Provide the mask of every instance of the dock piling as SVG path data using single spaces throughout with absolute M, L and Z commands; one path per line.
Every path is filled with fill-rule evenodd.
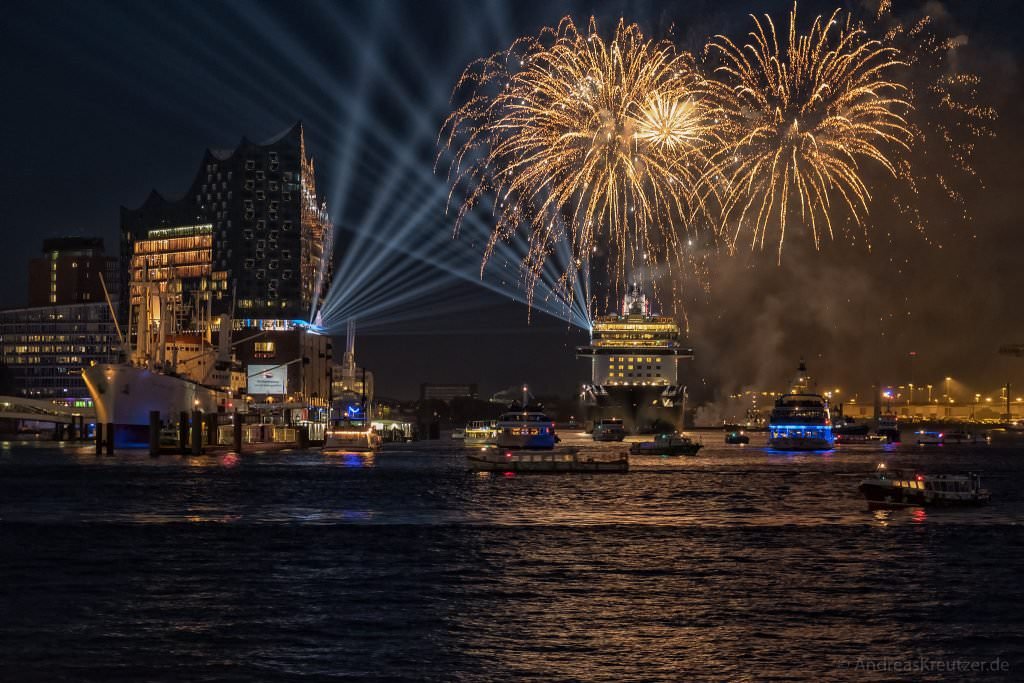
M 202 452 L 202 430 L 203 426 L 202 411 L 195 409 L 192 413 L 192 436 L 191 451 L 192 455 L 200 455 Z
M 179 414 L 179 451 L 181 455 L 186 455 L 188 452 L 189 436 L 189 422 L 188 413 L 182 410 Z
M 113 423 L 107 423 L 105 431 L 106 451 L 106 455 L 114 455 L 114 435 L 115 431 Z
M 161 427 L 159 411 L 153 411 L 149 412 L 149 451 L 151 457 L 158 457 L 160 450 L 160 429 Z

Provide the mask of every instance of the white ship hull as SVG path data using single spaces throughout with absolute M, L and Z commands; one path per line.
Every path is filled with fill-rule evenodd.
M 147 444 L 150 411 L 157 411 L 163 422 L 178 421 L 181 412 L 189 413 L 197 409 L 210 414 L 226 409 L 232 398 L 229 392 L 215 389 L 182 378 L 164 374 L 128 364 L 100 364 L 83 369 L 83 377 L 94 403 L 99 424 L 115 424 L 115 445 L 120 447 L 141 446 Z

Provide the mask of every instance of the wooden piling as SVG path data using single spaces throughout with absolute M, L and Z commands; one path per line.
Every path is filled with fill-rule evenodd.
M 153 411 L 149 412 L 149 451 L 151 457 L 157 457 L 160 453 L 160 438 L 161 424 L 159 411 Z
M 202 413 L 199 409 L 192 412 L 191 431 L 192 438 L 191 447 L 191 451 L 192 455 L 198 455 L 202 454 Z
M 181 411 L 179 415 L 179 451 L 181 455 L 186 455 L 188 452 L 189 440 L 189 422 L 188 413 L 185 411 Z
M 107 423 L 105 431 L 106 451 L 107 455 L 114 455 L 114 441 L 115 429 L 113 423 Z

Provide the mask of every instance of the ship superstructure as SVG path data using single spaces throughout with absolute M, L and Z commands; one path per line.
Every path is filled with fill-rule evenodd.
M 654 314 L 641 288 L 634 284 L 624 298 L 622 312 L 597 318 L 593 323 L 590 345 L 577 348 L 577 357 L 591 360 L 591 383 L 583 386 L 582 395 L 588 421 L 596 422 L 602 419 L 621 419 L 626 429 L 633 432 L 646 431 L 669 425 L 677 429 L 682 427 L 685 407 L 686 389 L 679 385 L 679 361 L 693 358 L 693 350 L 683 345 L 679 325 L 673 318 Z

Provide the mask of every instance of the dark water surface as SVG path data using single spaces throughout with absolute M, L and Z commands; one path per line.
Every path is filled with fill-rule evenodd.
M 462 452 L 443 443 L 416 445 L 371 456 L 325 457 L 317 453 L 245 455 L 236 466 L 214 457 L 95 456 L 87 449 L 76 451 L 4 444 L 0 456 L 0 680 L 607 680 L 1024 680 L 1024 451 L 1002 448 L 884 450 L 865 446 L 822 455 L 785 456 L 754 447 L 723 446 L 721 433 L 704 435 L 708 446 L 695 458 L 639 458 L 628 475 L 483 476 L 466 473 Z M 855 490 L 860 479 L 881 461 L 933 471 L 979 469 L 995 500 L 988 509 L 869 512 Z

